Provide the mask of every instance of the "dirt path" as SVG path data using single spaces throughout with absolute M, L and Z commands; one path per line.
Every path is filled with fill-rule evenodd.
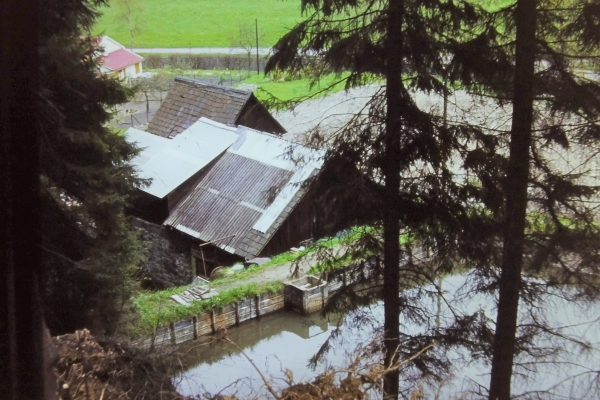
M 293 279 L 292 274 L 296 265 L 292 262 L 288 262 L 280 265 L 266 267 L 259 272 L 245 279 L 235 280 L 237 281 L 221 285 L 217 284 L 212 287 L 218 292 L 235 288 L 253 283 L 260 284 L 276 281 L 285 281 Z M 299 260 L 298 270 L 300 277 L 305 276 L 311 267 L 317 264 L 316 256 L 310 255 Z M 341 247 L 338 246 L 334 247 L 334 251 L 340 251 Z

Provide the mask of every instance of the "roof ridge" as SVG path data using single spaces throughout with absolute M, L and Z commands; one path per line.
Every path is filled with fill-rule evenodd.
M 107 53 L 107 56 L 113 53 L 121 50 L 125 50 L 126 52 L 136 56 L 142 59 L 144 59 L 145 58 L 136 53 L 124 47 L 119 49 L 118 49 L 111 52 Z

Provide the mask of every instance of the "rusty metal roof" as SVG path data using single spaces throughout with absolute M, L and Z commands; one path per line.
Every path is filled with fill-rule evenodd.
M 148 126 L 147 131 L 156 135 L 167 137 L 174 137 L 186 129 L 201 118 L 205 117 L 217 122 L 229 125 L 236 125 L 239 116 L 249 99 L 253 96 L 251 92 L 220 86 L 203 84 L 193 79 L 181 77 L 176 77 L 174 82 L 170 89 L 168 94 Z
M 240 127 L 238 139 L 215 164 L 192 191 L 175 209 L 164 224 L 207 242 L 226 237 L 233 237 L 215 244 L 227 252 L 240 255 L 247 258 L 257 256 L 303 196 L 307 189 L 302 183 L 317 172 L 322 164 L 322 152 L 302 145 L 284 140 L 276 136 Z M 297 163 L 297 155 L 304 156 L 304 162 Z M 295 154 L 291 158 L 285 156 L 286 153 Z

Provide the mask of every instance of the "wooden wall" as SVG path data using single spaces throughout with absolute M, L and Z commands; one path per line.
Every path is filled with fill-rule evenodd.
M 154 346 L 170 344 L 177 344 L 196 339 L 201 336 L 212 334 L 223 328 L 227 328 L 238 324 L 244 321 L 262 316 L 284 308 L 284 297 L 283 293 L 277 293 L 273 294 L 265 294 L 233 303 L 226 306 L 221 309 L 214 309 L 207 313 L 173 323 L 166 327 L 157 328 L 155 332 L 154 338 L 150 338 L 134 343 L 137 346 L 144 348 L 150 348 L 154 339 Z

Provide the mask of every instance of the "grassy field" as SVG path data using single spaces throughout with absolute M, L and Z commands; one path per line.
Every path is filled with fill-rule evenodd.
M 246 30 L 247 34 L 242 35 L 244 42 L 255 43 L 254 24 L 258 18 L 259 47 L 271 47 L 289 29 L 302 19 L 300 11 L 300 0 L 231 0 L 227 1 L 211 0 L 128 0 L 132 6 L 132 19 L 138 21 L 136 25 L 139 30 L 134 39 L 134 47 L 231 47 L 240 37 L 240 27 Z M 96 23 L 93 34 L 106 34 L 121 43 L 128 46 L 131 41 L 126 20 L 120 16 L 123 12 L 122 0 L 110 0 L 110 7 L 103 7 L 99 10 L 104 14 Z M 515 0 L 471 0 L 491 10 L 510 3 Z
M 296 22 L 301 20 L 300 0 L 231 0 L 227 1 L 211 0 L 133 0 L 136 6 L 132 14 L 138 21 L 139 33 L 135 35 L 134 47 L 231 47 L 235 38 L 239 38 L 240 27 L 247 29 L 251 33 L 243 38 L 253 44 L 255 40 L 255 19 L 258 19 L 259 39 L 259 47 L 271 47 L 286 31 L 294 26 Z M 119 17 L 123 9 L 118 0 L 110 0 L 110 7 L 103 7 L 99 10 L 104 14 L 97 22 L 93 34 L 105 34 L 125 45 L 129 46 L 130 40 L 127 24 L 124 19 Z
M 331 90 L 326 93 L 318 93 L 315 98 L 340 91 L 344 89 L 344 83 L 341 83 L 335 84 L 339 79 L 332 74 L 326 76 L 322 78 L 318 85 L 310 87 L 310 79 L 306 78 L 291 80 L 279 80 L 275 79 L 271 76 L 265 78 L 263 74 L 250 77 L 241 82 L 244 84 L 256 84 L 259 89 L 253 92 L 259 100 L 263 101 L 268 100 L 273 96 L 282 101 L 287 101 L 314 94 L 331 85 L 336 84 Z
M 265 77 L 264 74 L 257 75 L 255 71 L 245 71 L 231 70 L 227 71 L 217 70 L 184 70 L 169 68 L 163 69 L 147 69 L 146 71 L 159 73 L 171 78 L 178 76 L 185 76 L 197 79 L 200 78 L 215 78 L 227 82 L 231 80 L 240 82 L 234 85 L 236 87 L 243 84 L 252 84 L 257 85 L 258 89 L 254 93 L 260 101 L 268 100 L 273 96 L 280 100 L 284 101 L 293 100 L 298 98 L 315 94 L 320 90 L 337 82 L 339 78 L 336 78 L 334 74 L 327 75 L 321 79 L 320 83 L 310 88 L 310 78 L 305 78 L 289 80 L 279 76 L 282 74 L 276 74 Z M 327 93 L 319 93 L 314 97 L 319 97 L 340 91 L 344 89 L 344 83 L 338 83 Z

